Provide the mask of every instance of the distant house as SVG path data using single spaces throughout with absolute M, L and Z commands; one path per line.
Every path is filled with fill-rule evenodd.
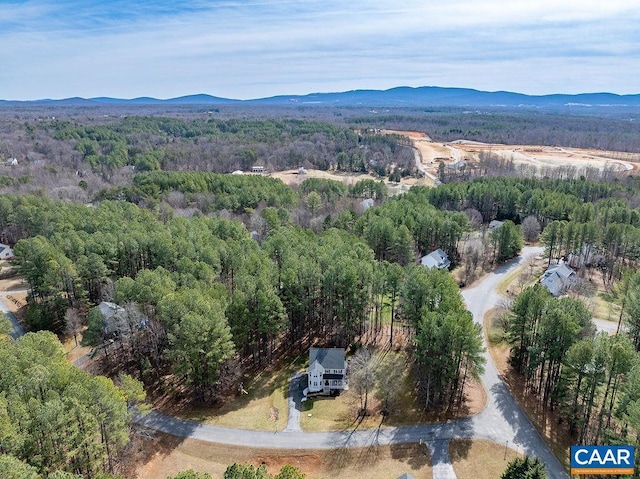
M 0 260 L 4 260 L 12 258 L 14 255 L 12 250 L 9 246 L 4 244 L 0 244 Z
M 103 333 L 104 337 L 119 336 L 122 331 L 128 328 L 127 314 L 124 308 L 112 302 L 102 302 L 97 306 L 104 319 L 102 325 Z
M 363 200 L 362 200 L 360 204 L 362 208 L 363 211 L 365 211 L 375 205 L 375 201 L 371 198 L 367 198 Z
M 18 164 L 18 160 L 15 158 L 8 158 L 6 162 L 7 166 L 17 166 Z
M 243 171 L 241 170 L 236 170 L 231 173 L 233 175 L 242 175 L 243 173 Z
M 252 173 L 260 174 L 264 173 L 264 166 L 253 166 L 252 169 Z
M 348 390 L 347 363 L 344 349 L 340 348 L 311 348 L 309 352 L 308 385 L 308 392 L 327 395 L 345 390 Z
M 452 170 L 461 170 L 468 165 L 467 164 L 464 160 L 460 160 L 462 161 L 458 161 L 446 165 L 447 169 Z
M 135 311 L 128 311 L 124 308 L 112 302 L 101 302 L 97 307 L 100 311 L 103 317 L 102 328 L 104 337 L 109 338 L 116 338 L 129 333 L 134 329 L 143 329 L 147 327 L 148 320 L 145 316 Z
M 396 479 L 415 479 L 414 476 L 413 476 L 408 473 L 405 473 L 403 474 Z
M 574 270 L 565 263 L 562 262 L 558 264 L 549 266 L 541 278 L 540 283 L 548 289 L 553 296 L 558 296 L 566 292 L 566 291 L 576 279 L 576 274 Z
M 303 167 L 300 167 L 298 170 L 298 175 L 305 175 L 307 174 L 307 170 Z
M 439 248 L 421 258 L 421 264 L 427 268 L 431 268 L 448 269 L 451 263 L 449 259 L 447 254 Z
M 496 220 L 492 220 L 489 224 L 489 229 L 496 229 L 501 227 L 505 223 L 502 221 Z

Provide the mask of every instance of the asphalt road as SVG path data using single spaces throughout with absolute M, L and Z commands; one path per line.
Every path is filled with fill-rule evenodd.
M 13 329 L 11 336 L 15 339 L 25 334 L 25 332 L 22 326 L 13 313 L 8 309 L 4 303 L 0 299 L 0 311 L 4 313 L 9 319 L 12 323 Z M 4 291 L 0 292 L 0 297 L 4 297 L 9 296 L 13 294 L 23 292 L 27 290 L 11 290 L 9 291 Z

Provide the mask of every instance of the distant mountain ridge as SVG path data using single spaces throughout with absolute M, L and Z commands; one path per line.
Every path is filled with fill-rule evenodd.
M 38 105 L 67 106 L 134 105 L 265 105 L 280 106 L 289 105 L 361 107 L 426 107 L 507 108 L 561 108 L 605 108 L 610 107 L 623 108 L 627 107 L 640 108 L 640 94 L 624 95 L 609 93 L 556 94 L 536 96 L 504 91 L 490 92 L 464 88 L 425 87 L 398 87 L 385 90 L 358 90 L 330 93 L 315 93 L 304 95 L 283 95 L 265 98 L 242 100 L 224 98 L 203 94 L 190 95 L 167 99 L 159 99 L 148 97 L 125 99 L 105 97 L 85 98 L 78 97 L 55 100 L 50 99 L 23 101 L 0 100 L 0 106 Z

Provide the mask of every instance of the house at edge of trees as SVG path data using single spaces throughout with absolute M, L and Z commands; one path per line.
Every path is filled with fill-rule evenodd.
M 347 364 L 344 348 L 311 348 L 309 352 L 308 385 L 308 394 L 318 394 L 327 395 L 338 394 L 342 391 L 348 390 Z
M 431 268 L 448 269 L 451 264 L 447 254 L 439 248 L 421 258 L 421 264 L 427 268 Z
M 566 292 L 566 291 L 576 279 L 576 272 L 564 262 L 558 264 L 549 266 L 541 278 L 540 283 L 548 289 L 553 296 L 558 296 Z
M 0 244 L 0 260 L 10 259 L 14 257 L 12 249 L 9 246 L 4 244 Z

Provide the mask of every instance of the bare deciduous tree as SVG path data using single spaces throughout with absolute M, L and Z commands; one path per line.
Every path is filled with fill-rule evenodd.
M 371 348 L 362 348 L 355 354 L 351 360 L 350 369 L 351 367 L 350 382 L 351 386 L 358 396 L 360 400 L 360 408 L 358 412 L 358 417 L 365 417 L 368 413 L 368 401 L 369 395 L 372 391 L 375 385 L 376 379 L 376 372 L 379 366 L 379 361 Z
M 75 308 L 69 308 L 65 314 L 64 321 L 65 327 L 64 331 L 67 336 L 73 336 L 74 340 L 76 346 L 78 346 L 77 334 L 81 332 L 82 326 L 82 316 L 79 310 Z
M 522 228 L 524 239 L 528 242 L 533 242 L 537 241 L 541 230 L 541 226 L 539 222 L 535 216 L 531 215 L 525 218 L 522 223 Z

